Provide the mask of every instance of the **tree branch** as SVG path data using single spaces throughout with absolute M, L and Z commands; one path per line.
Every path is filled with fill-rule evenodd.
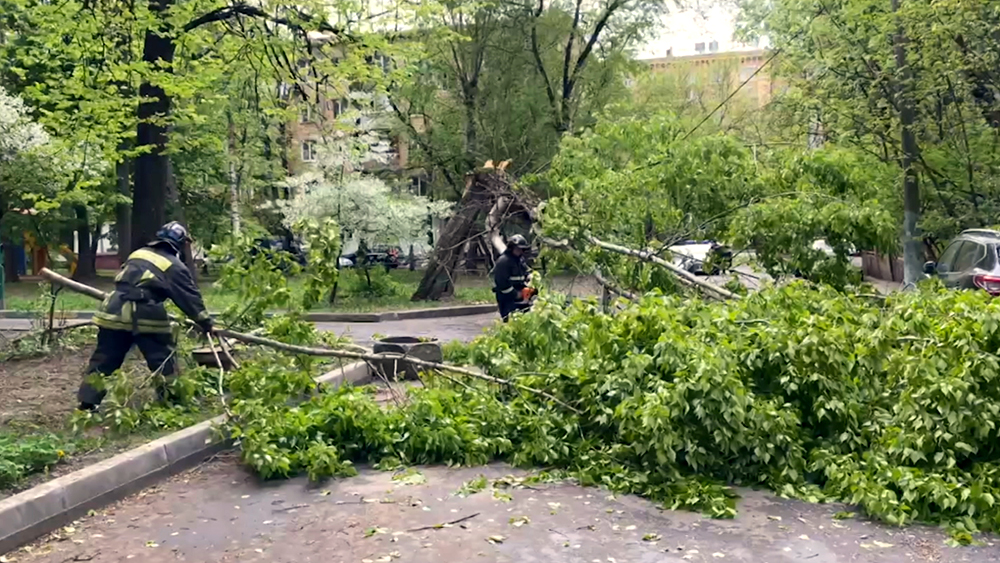
M 271 16 L 258 7 L 239 2 L 235 4 L 219 8 L 206 13 L 186 23 L 182 29 L 186 32 L 191 31 L 201 26 L 216 22 L 225 21 L 237 16 L 243 16 L 263 19 L 289 28 L 304 34 L 310 30 L 305 28 L 302 24 L 283 17 Z M 310 15 L 300 10 L 296 10 L 296 14 L 304 21 L 316 26 L 312 30 L 325 32 L 345 37 L 351 40 L 356 39 L 346 34 L 345 30 L 336 28 L 321 19 Z
M 531 48 L 536 67 L 545 85 L 546 94 L 555 117 L 559 117 L 559 107 L 547 72 L 544 65 L 539 48 L 538 42 L 537 25 L 538 19 L 544 10 L 544 0 L 539 0 L 537 9 L 533 13 L 530 36 L 531 42 Z

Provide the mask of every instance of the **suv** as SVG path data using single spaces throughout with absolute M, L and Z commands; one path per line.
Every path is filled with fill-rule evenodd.
M 1000 262 L 998 262 L 998 247 L 1000 247 L 1000 231 L 981 229 L 965 230 L 949 244 L 936 263 L 930 262 L 924 263 L 925 274 L 938 276 L 946 287 L 957 289 L 982 289 L 994 296 L 1000 295 Z

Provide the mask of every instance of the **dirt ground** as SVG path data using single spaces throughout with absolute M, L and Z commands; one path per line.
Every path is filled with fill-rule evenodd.
M 12 423 L 50 427 L 56 426 L 61 427 L 77 405 L 76 393 L 88 360 L 93 350 L 93 345 L 85 345 L 72 349 L 62 350 L 48 356 L 0 362 L 0 427 L 6 427 Z
M 781 499 L 760 491 L 740 490 L 739 515 L 733 520 L 709 520 L 696 513 L 664 510 L 639 497 L 611 495 L 604 490 L 561 483 L 506 489 L 509 499 L 495 497 L 490 488 L 465 497 L 456 494 L 463 484 L 482 475 L 491 480 L 525 473 L 501 464 L 471 468 L 422 467 L 418 475 L 362 470 L 360 476 L 312 485 L 303 478 L 263 482 L 251 476 L 231 453 L 76 522 L 54 534 L 6 556 L 6 562 L 63 563 L 69 561 L 165 563 L 179 561 L 219 562 L 230 561 L 354 563 L 514 562 L 521 563 L 653 563 L 992 563 L 1000 559 L 1000 546 L 989 536 L 978 547 L 948 548 L 943 530 L 925 527 L 890 528 L 863 519 L 839 520 L 832 518 L 844 505 L 819 505 Z

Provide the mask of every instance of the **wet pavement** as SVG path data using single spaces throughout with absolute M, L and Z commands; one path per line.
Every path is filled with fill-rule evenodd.
M 316 322 L 317 329 L 349 337 L 359 345 L 368 346 L 373 345 L 373 335 L 396 336 L 435 337 L 442 343 L 454 340 L 468 341 L 481 334 L 487 328 L 500 321 L 499 314 L 491 314 L 430 319 L 420 319 L 389 321 L 373 323 Z
M 483 474 L 490 480 L 521 472 L 504 465 L 462 469 L 429 467 L 402 480 L 388 472 L 362 470 L 360 476 L 311 485 L 303 478 L 262 483 L 231 459 L 221 459 L 179 476 L 73 524 L 51 537 L 6 556 L 6 561 L 61 563 L 69 561 L 117 562 L 230 561 L 383 563 L 493 561 L 526 563 L 585 562 L 618 563 L 634 562 L 845 563 L 985 563 L 1000 560 L 1000 546 L 991 542 L 977 547 L 947 548 L 943 530 L 923 527 L 891 528 L 858 519 L 834 520 L 841 505 L 816 505 L 780 499 L 765 493 L 742 490 L 737 519 L 712 521 L 695 513 L 663 510 L 645 500 L 632 496 L 615 497 L 600 489 L 564 484 L 535 485 L 531 488 L 508 489 L 508 503 L 494 496 L 489 488 L 463 498 L 457 494 L 463 484 Z

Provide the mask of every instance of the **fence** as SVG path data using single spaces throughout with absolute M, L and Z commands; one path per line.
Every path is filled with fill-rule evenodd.
M 862 270 L 865 277 L 895 282 L 903 282 L 903 261 L 901 258 L 892 256 L 884 256 L 872 251 L 862 251 Z

